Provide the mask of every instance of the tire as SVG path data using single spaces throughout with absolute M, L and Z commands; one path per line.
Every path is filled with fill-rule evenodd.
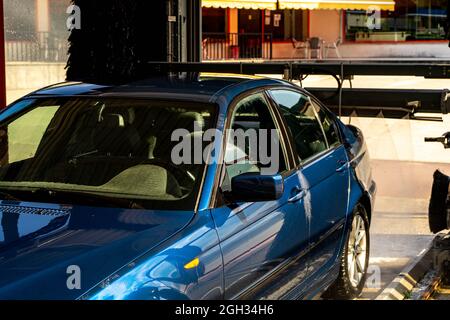
M 447 229 L 448 225 L 449 215 L 447 207 L 447 203 L 449 183 L 449 177 L 442 173 L 438 170 L 436 170 L 433 176 L 434 177 L 428 213 L 429 227 L 431 232 L 437 233 L 445 229 Z
M 327 290 L 323 296 L 323 298 L 330 299 L 336 299 L 345 300 L 357 298 L 361 293 L 365 283 L 367 275 L 367 270 L 369 262 L 370 248 L 370 244 L 369 223 L 366 210 L 360 203 L 354 208 L 351 228 L 346 237 L 345 245 L 340 258 L 340 266 L 338 278 L 336 280 Z M 360 224 L 359 228 L 360 232 L 364 232 L 364 238 L 360 239 L 359 244 L 355 251 L 355 237 L 362 234 L 354 232 L 358 223 Z M 355 273 L 351 268 L 356 268 L 360 272 Z M 364 266 L 360 264 L 364 262 Z M 351 261 L 355 262 L 352 265 Z M 362 226 L 365 228 L 362 230 Z M 357 255 L 355 259 L 355 254 Z
M 447 229 L 450 229 L 450 207 L 447 207 Z

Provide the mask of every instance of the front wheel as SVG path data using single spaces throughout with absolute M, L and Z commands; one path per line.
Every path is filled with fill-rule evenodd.
M 352 222 L 350 231 L 347 236 L 341 259 L 340 269 L 338 279 L 332 284 L 324 295 L 324 298 L 345 299 L 352 299 L 358 297 L 361 293 L 366 280 L 367 271 L 369 260 L 370 241 L 369 232 L 369 224 L 365 208 L 361 205 L 357 205 L 354 210 Z

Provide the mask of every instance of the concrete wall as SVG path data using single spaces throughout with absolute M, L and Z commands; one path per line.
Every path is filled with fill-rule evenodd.
M 363 44 L 353 43 L 345 43 L 340 46 L 339 51 L 344 58 L 394 58 L 398 57 L 405 58 L 450 58 L 450 49 L 447 41 L 439 42 L 433 42 L 417 42 L 395 43 L 367 43 Z
M 229 33 L 238 33 L 238 9 L 227 9 L 226 15 L 227 19 L 227 29 Z
M 36 6 L 37 14 L 36 12 L 37 31 L 40 32 L 49 32 L 50 30 L 49 6 L 49 1 L 47 0 L 36 0 Z
M 370 118 L 356 117 L 351 119 L 351 123 L 361 129 L 365 137 L 369 150 L 371 159 L 382 160 L 410 161 L 424 163 L 450 163 L 448 150 L 444 149 L 440 143 L 428 143 L 424 142 L 424 137 L 437 137 L 448 131 L 450 120 L 450 116 L 443 116 L 443 122 L 436 122 L 413 120 L 409 120 L 378 118 Z M 349 123 L 349 118 L 343 118 L 344 123 Z
M 273 52 L 273 59 L 284 59 L 289 58 L 300 57 L 295 53 L 294 55 L 293 46 L 290 42 L 283 43 L 281 42 L 279 43 L 274 43 L 272 48 Z
M 319 37 L 328 42 L 334 42 L 339 38 L 340 34 L 340 27 L 339 29 L 340 21 L 340 11 L 336 10 L 310 10 L 310 37 Z
M 439 58 L 446 59 L 450 58 L 450 49 L 447 41 L 441 42 L 424 42 L 382 43 L 344 43 L 339 46 L 339 51 L 343 59 L 344 58 Z M 299 51 L 293 55 L 293 45 L 289 42 L 284 43 L 273 43 L 273 58 L 278 59 L 303 58 L 303 53 Z M 336 58 L 334 51 L 330 51 L 330 58 Z
M 10 62 L 6 64 L 7 101 L 10 103 L 15 100 L 28 93 L 51 84 L 61 82 L 65 80 L 65 63 L 49 63 L 27 62 Z

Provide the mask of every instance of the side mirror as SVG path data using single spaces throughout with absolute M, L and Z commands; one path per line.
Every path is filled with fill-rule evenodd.
M 359 138 L 362 134 L 361 130 L 357 127 L 353 125 L 350 124 L 345 126 L 355 135 L 355 137 Z
M 281 175 L 267 176 L 251 173 L 240 175 L 232 178 L 230 196 L 233 201 L 246 202 L 258 202 L 278 200 L 282 197 L 284 190 L 284 180 Z

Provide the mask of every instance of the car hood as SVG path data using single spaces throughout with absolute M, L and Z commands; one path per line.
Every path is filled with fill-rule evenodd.
M 75 299 L 118 270 L 186 226 L 193 217 L 193 212 L 171 211 L 158 211 L 77 206 L 4 201 L 0 201 L 0 299 Z M 77 283 L 81 284 L 79 289 Z

